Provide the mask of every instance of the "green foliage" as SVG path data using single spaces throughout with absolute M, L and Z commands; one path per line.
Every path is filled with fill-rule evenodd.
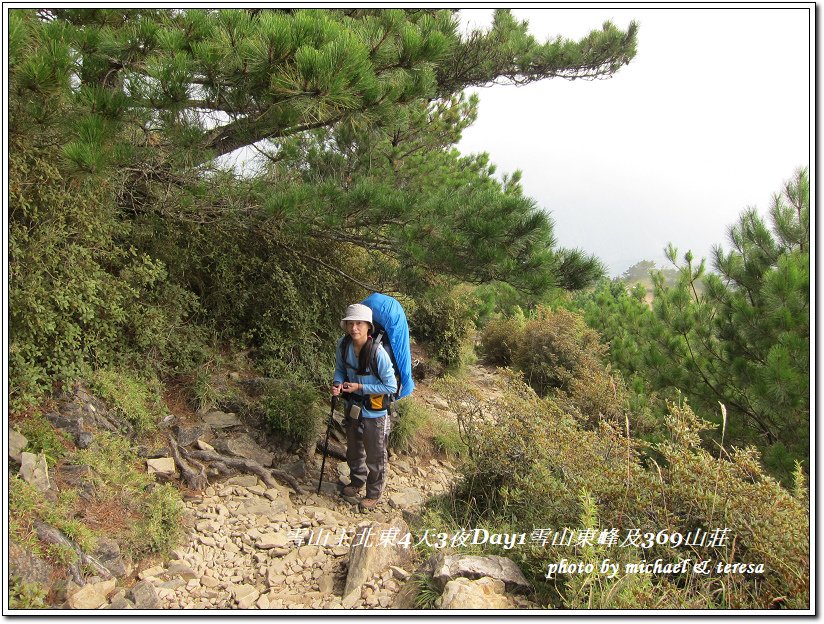
M 543 395 L 553 396 L 560 407 L 569 413 L 577 414 L 594 423 L 605 417 L 623 426 L 625 418 L 626 393 L 621 380 L 611 375 L 609 368 L 603 364 L 607 349 L 601 342 L 598 333 L 587 327 L 582 317 L 563 308 L 555 310 L 539 307 L 534 318 L 526 322 L 515 342 L 516 347 L 513 356 L 513 363 L 517 369 L 523 372 L 530 385 Z
M 755 449 L 720 449 L 713 455 L 701 448 L 700 435 L 709 423 L 699 420 L 686 404 L 669 404 L 668 438 L 653 448 L 661 463 L 643 459 L 644 447 L 619 428 L 604 420 L 595 431 L 582 428 L 582 423 L 568 416 L 550 399 L 541 399 L 525 384 L 507 378 L 498 393 L 472 400 L 470 390 L 454 384 L 447 398 L 463 423 L 471 419 L 467 412 L 479 412 L 468 431 L 471 452 L 450 505 L 440 507 L 452 516 L 452 527 L 472 526 L 523 531 L 528 527 L 618 529 L 622 537 L 632 527 L 655 534 L 663 529 L 685 533 L 697 527 L 729 527 L 728 543 L 700 549 L 654 545 L 648 549 L 614 546 L 571 548 L 536 544 L 506 554 L 516 557 L 537 586 L 544 583 L 545 562 L 574 557 L 593 562 L 608 557 L 614 562 L 622 562 L 708 558 L 723 562 L 764 562 L 764 575 L 744 576 L 709 575 L 671 579 L 666 575 L 628 575 L 611 580 L 562 575 L 555 581 L 556 596 L 547 598 L 553 605 L 580 608 L 764 608 L 777 596 L 784 596 L 788 605 L 803 609 L 809 606 L 809 518 L 806 506 L 761 470 Z
M 426 344 L 430 355 L 445 367 L 454 369 L 459 367 L 467 358 L 472 347 L 471 336 L 474 329 L 469 298 L 461 296 L 456 292 L 443 287 L 438 287 L 430 290 L 415 299 L 415 305 L 409 313 L 410 330 L 414 338 Z
M 608 22 L 576 43 L 559 37 L 541 45 L 527 33 L 527 22 L 517 22 L 507 10 L 499 11 L 489 32 L 475 32 L 462 39 L 452 10 L 316 9 L 283 12 L 276 9 L 223 11 L 144 9 L 54 9 L 42 22 L 31 12 L 14 14 L 12 80 L 22 101 L 44 92 L 64 95 L 74 80 L 75 96 L 87 116 L 77 119 L 70 157 L 81 167 L 90 165 L 89 158 L 98 155 L 104 163 L 115 161 L 123 148 L 103 130 L 97 130 L 87 119 L 104 126 L 131 114 L 148 121 L 147 105 L 158 111 L 153 123 L 164 135 L 176 139 L 177 161 L 198 163 L 270 137 L 291 136 L 312 127 L 332 125 L 344 118 L 358 124 L 403 117 L 405 104 L 448 97 L 471 87 L 518 75 L 520 84 L 558 76 L 569 78 L 611 75 L 635 56 L 637 23 L 622 32 Z M 219 111 L 232 118 L 215 129 L 211 112 Z M 199 86 L 197 99 L 191 98 L 194 83 Z
M 493 318 L 484 325 L 481 334 L 481 348 L 484 359 L 487 363 L 503 366 L 512 366 L 514 355 L 519 348 L 519 342 L 522 338 L 524 325 L 526 321 L 522 314 L 511 318 Z
M 89 448 L 77 450 L 73 461 L 81 465 L 88 465 L 91 469 L 92 479 L 98 499 L 117 498 L 123 502 L 140 494 L 153 483 L 153 477 L 138 469 L 139 463 L 133 443 L 121 436 L 108 433 L 98 433 Z
M 310 384 L 285 380 L 272 380 L 260 400 L 260 405 L 263 412 L 265 421 L 269 428 L 296 445 L 304 445 L 315 438 L 325 422 L 323 412 L 317 409 L 317 404 L 322 401 L 319 392 Z
M 181 523 L 184 507 L 181 501 L 179 492 L 170 484 L 155 485 L 144 499 L 142 506 L 142 517 L 132 527 L 128 543 L 131 552 L 136 556 L 140 557 L 154 554 L 165 555 L 180 542 L 183 535 L 183 528 Z
M 182 534 L 181 521 L 183 510 L 179 492 L 170 485 L 159 485 L 143 470 L 131 442 L 120 436 L 108 433 L 98 433 L 89 447 L 66 456 L 67 463 L 89 466 L 94 505 L 106 505 L 133 521 L 114 533 L 106 530 L 104 535 L 121 541 L 130 555 L 136 557 L 165 553 L 178 542 Z M 88 499 L 80 499 L 77 490 L 68 488 L 61 491 L 56 504 L 46 501 L 38 492 L 15 476 L 11 481 L 9 506 L 15 521 L 11 528 L 11 534 L 37 551 L 41 548 L 32 528 L 34 520 L 38 518 L 61 531 L 85 552 L 93 552 L 98 534 L 96 528 L 85 520 L 84 514 Z M 48 549 L 44 552 L 57 563 L 69 563 L 74 551 Z
M 461 436 L 457 426 L 449 420 L 433 420 L 433 442 L 438 451 L 450 457 L 459 458 L 466 457 L 468 452 L 467 446 Z
M 115 422 L 119 421 L 127 423 L 129 429 L 139 436 L 155 431 L 163 415 L 159 389 L 156 380 L 142 379 L 126 370 L 105 368 L 95 371 L 89 378 L 90 389 L 107 403 L 109 411 Z
M 10 475 L 8 483 L 9 524 L 9 536 L 13 539 L 35 552 L 39 552 L 39 546 L 33 528 L 33 520 L 38 509 L 38 505 L 42 499 L 40 492 L 17 475 Z
M 50 560 L 60 566 L 68 567 L 75 563 L 79 560 L 79 555 L 75 549 L 66 544 L 50 544 L 46 549 L 46 553 Z
M 597 334 L 588 328 L 580 317 L 562 309 L 555 311 L 541 308 L 535 318 L 527 321 L 523 328 L 522 337 L 517 343 L 517 350 L 514 354 L 514 362 L 519 369 L 523 371 L 527 380 L 541 395 L 552 391 L 570 392 L 574 383 L 584 368 L 593 368 L 599 365 L 598 358 L 605 353 L 605 348 L 599 343 Z
M 217 340 L 251 348 L 251 357 L 267 377 L 307 379 L 319 385 L 325 382 L 333 362 L 333 345 L 341 331 L 337 322 L 344 302 L 362 300 L 364 292 L 317 262 L 340 264 L 352 275 L 360 276 L 365 271 L 363 257 L 350 254 L 352 247 L 310 241 L 280 232 L 274 223 L 263 215 L 228 213 L 214 215 L 214 220 L 206 224 L 170 221 L 160 222 L 153 218 L 137 219 L 134 242 L 169 265 L 171 279 L 197 294 L 203 314 L 202 322 L 213 331 Z M 226 195 L 226 189 L 237 191 L 250 185 L 244 181 L 221 179 L 212 186 L 199 187 L 180 194 L 174 202 L 194 218 L 201 202 L 231 202 L 240 200 Z M 206 373 L 195 370 L 196 380 Z
M 15 475 L 9 481 L 10 536 L 37 554 L 43 554 L 59 565 L 65 565 L 74 562 L 76 553 L 74 549 L 65 545 L 58 547 L 40 545 L 34 527 L 34 522 L 38 519 L 58 529 L 82 549 L 88 552 L 93 550 L 97 539 L 93 530 L 78 519 L 80 510 L 76 491 L 70 488 L 60 492 L 55 503 L 45 499 L 41 492 Z
M 25 582 L 18 576 L 12 575 L 9 580 L 9 608 L 13 610 L 24 609 L 43 609 L 48 607 L 45 601 L 48 592 L 40 583 L 34 582 Z
M 414 577 L 417 590 L 413 602 L 414 609 L 434 609 L 436 601 L 440 598 L 441 593 L 436 583 L 433 578 L 425 574 L 419 574 Z
M 489 284 L 483 284 L 474 289 L 473 298 L 476 303 L 474 314 L 476 318 L 476 323 L 479 328 L 484 327 L 490 320 L 498 315 L 504 318 L 517 317 L 523 317 L 523 306 L 530 302 L 510 284 L 499 282 L 494 282 Z
M 427 423 L 432 422 L 432 413 L 429 409 L 412 399 L 407 399 L 396 402 L 397 417 L 392 423 L 389 438 L 389 447 L 400 452 L 407 452 L 413 448 L 416 435 Z
M 16 140 L 10 154 L 9 272 L 10 286 L 9 312 L 11 332 L 9 350 L 12 405 L 19 407 L 32 402 L 55 381 L 70 382 L 94 366 L 123 361 L 146 370 L 162 368 L 180 358 L 197 343 L 197 332 L 180 327 L 196 305 L 191 295 L 164 282 L 165 266 L 130 247 L 118 245 L 117 240 L 128 235 L 128 225 L 117 218 L 110 183 L 74 182 L 64 178 L 50 160 L 49 153 Z
M 210 408 L 216 407 L 222 395 L 221 391 L 217 388 L 213 382 L 213 371 L 210 366 L 205 365 L 196 369 L 194 380 L 192 386 L 192 391 L 194 396 L 195 406 L 198 412 L 204 411 Z
M 676 280 L 670 280 L 661 272 L 654 274 L 654 299 L 650 309 L 637 289 L 629 293 L 621 282 L 601 283 L 593 294 L 577 298 L 589 325 L 598 330 L 609 344 L 609 360 L 624 373 L 633 392 L 634 407 L 664 414 L 663 398 L 674 398 L 676 390 L 683 391 L 700 413 L 716 420 L 719 400 L 729 411 L 727 439 L 739 444 L 755 444 L 761 449 L 763 462 L 784 484 L 791 484 L 796 459 L 805 463 L 809 456 L 809 340 L 810 326 L 809 287 L 809 182 L 807 169 L 800 170 L 774 198 L 766 221 L 753 209 L 745 211 L 729 232 L 731 251 L 714 248 L 712 273 L 688 251 L 680 264 L 673 246 L 666 251 L 676 268 Z
M 52 425 L 41 412 L 37 411 L 15 425 L 19 432 L 27 439 L 28 443 L 24 451 L 34 453 L 43 453 L 49 466 L 54 466 L 60 458 L 67 454 L 68 442 L 67 435 L 56 429 Z

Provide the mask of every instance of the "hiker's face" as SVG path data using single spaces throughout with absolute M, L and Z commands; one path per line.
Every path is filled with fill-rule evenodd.
M 370 326 L 368 322 L 356 320 L 351 320 L 346 322 L 349 335 L 353 338 L 353 340 L 363 339 L 367 337 Z

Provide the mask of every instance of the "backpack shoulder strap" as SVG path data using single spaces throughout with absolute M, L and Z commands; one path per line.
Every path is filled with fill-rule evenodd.
M 382 382 L 378 365 L 377 358 L 378 351 L 382 343 L 383 333 L 379 332 L 373 339 L 371 342 L 371 351 L 369 359 L 373 374 Z
M 348 368 L 346 359 L 349 346 L 353 340 L 349 334 L 345 334 L 342 339 L 340 343 L 341 354 L 341 358 L 343 365 L 344 371 L 345 381 L 349 381 L 348 378 Z

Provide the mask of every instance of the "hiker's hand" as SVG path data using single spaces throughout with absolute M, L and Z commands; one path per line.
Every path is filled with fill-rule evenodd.
M 343 385 L 343 390 L 347 392 L 355 392 L 362 389 L 363 385 L 358 383 L 352 382 L 352 383 L 346 381 Z
M 332 396 L 339 396 L 341 392 L 341 385 L 339 384 L 334 384 L 331 388 L 331 392 Z

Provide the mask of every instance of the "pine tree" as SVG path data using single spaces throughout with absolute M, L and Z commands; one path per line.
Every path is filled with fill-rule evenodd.
M 12 71 L 18 108 L 12 121 L 12 132 L 26 133 L 31 116 L 55 127 L 64 161 L 80 172 L 104 176 L 116 170 L 123 191 L 119 199 L 127 212 L 157 214 L 162 218 L 210 219 L 208 202 L 178 197 L 199 188 L 216 158 L 250 145 L 280 164 L 251 182 L 235 181 L 242 190 L 232 201 L 234 209 L 268 211 L 295 237 L 330 238 L 389 255 L 408 272 L 443 271 L 473 282 L 505 280 L 532 291 L 586 285 L 603 271 L 601 264 L 577 250 L 557 250 L 548 216 L 520 192 L 518 171 L 498 183 L 485 155 L 462 157 L 452 150 L 462 131 L 476 116 L 476 103 L 460 94 L 465 87 L 500 83 L 523 84 L 552 77 L 590 79 L 610 76 L 635 56 L 636 23 L 623 32 L 608 23 L 576 43 L 560 37 L 542 44 L 528 34 L 528 24 L 499 9 L 490 29 L 460 36 L 456 11 L 411 9 L 250 9 L 62 9 L 11 12 Z M 49 106 L 38 104 L 45 93 Z
M 67 79 L 66 70 L 74 74 L 73 95 L 84 102 L 86 114 L 101 117 L 128 113 L 128 122 L 172 149 L 182 150 L 194 165 L 265 139 L 284 137 L 349 120 L 368 123 L 394 114 L 397 106 L 422 100 L 446 99 L 468 87 L 503 81 L 521 84 L 552 77 L 593 78 L 611 75 L 634 57 L 637 25 L 633 22 L 625 33 L 608 23 L 577 43 L 560 38 L 540 45 L 527 31 L 528 23 L 515 21 L 506 9 L 497 11 L 490 31 L 472 33 L 465 41 L 459 34 L 457 17 L 453 10 L 348 9 L 184 9 L 55 9 L 38 13 L 14 10 L 12 48 L 28 48 L 29 59 L 19 62 L 33 74 L 30 89 L 39 88 L 42 82 Z M 51 76 L 36 72 L 37 68 L 59 57 Z M 96 137 L 77 135 L 78 144 L 92 145 Z M 76 155 L 79 165 L 93 164 Z
M 809 459 L 809 284 L 810 274 L 809 177 L 804 168 L 773 198 L 768 224 L 753 208 L 744 212 L 728 234 L 733 248 L 726 253 L 720 246 L 714 248 L 713 265 L 717 273 L 707 272 L 703 261 L 696 265 L 691 253 L 685 254 L 678 285 L 667 289 L 659 275 L 656 283 L 655 312 L 660 323 L 651 332 L 647 365 L 658 373 L 657 384 L 679 387 L 702 403 L 710 414 L 719 401 L 727 407 L 729 428 L 744 439 L 766 447 L 765 461 L 784 477 L 792 473 L 794 458 Z M 676 250 L 670 246 L 668 256 L 676 263 Z M 700 279 L 705 283 L 703 293 L 696 287 Z

